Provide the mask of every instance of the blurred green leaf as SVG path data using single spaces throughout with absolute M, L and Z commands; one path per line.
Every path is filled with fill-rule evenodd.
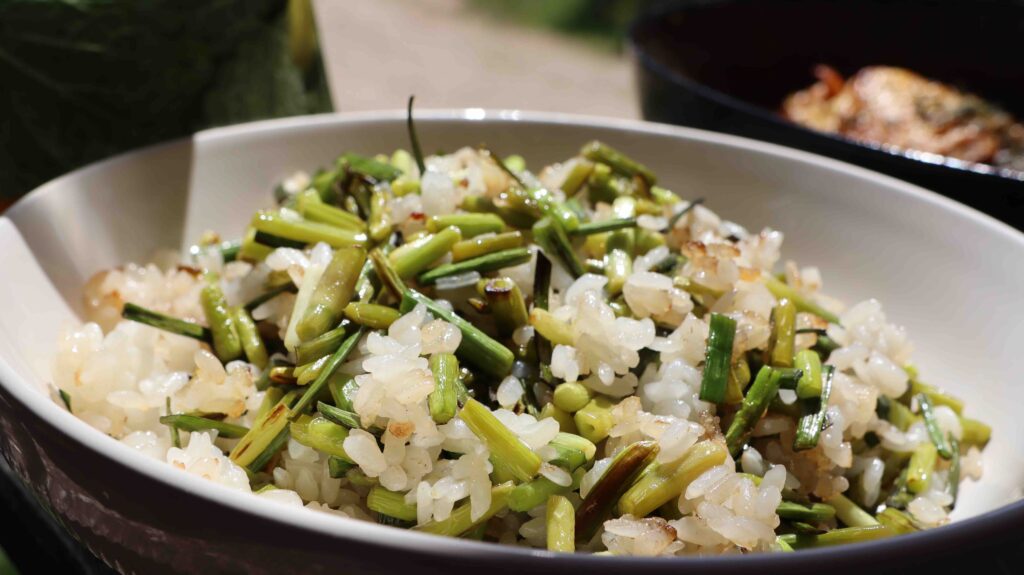
M 330 110 L 321 66 L 312 66 L 305 75 L 290 61 L 286 22 L 288 0 L 8 0 L 0 2 L 0 141 L 0 196 L 13 196 L 75 167 L 128 149 L 181 136 L 211 125 Z

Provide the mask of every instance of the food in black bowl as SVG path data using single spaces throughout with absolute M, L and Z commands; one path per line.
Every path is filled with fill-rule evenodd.
M 1012 1 L 953 2 L 948 0 L 862 1 L 725 0 L 689 1 L 660 9 L 636 21 L 629 36 L 635 60 L 643 114 L 646 119 L 745 135 L 817 152 L 883 172 L 916 183 L 973 206 L 1019 227 L 1024 225 L 1024 173 L 1018 160 L 1020 126 L 1011 119 L 1023 117 L 1024 69 L 1013 43 L 1024 31 L 1024 3 Z M 980 136 L 962 138 L 963 149 L 933 141 L 948 136 L 939 119 L 932 118 L 931 134 L 896 137 L 877 122 L 872 130 L 821 129 L 810 121 L 795 122 L 791 100 L 789 118 L 783 113 L 788 97 L 808 88 L 823 63 L 834 72 L 825 74 L 837 90 L 873 70 L 905 83 L 893 92 L 906 95 L 915 90 L 941 93 L 944 98 L 955 99 L 977 116 L 971 121 L 957 117 L 961 129 L 977 129 L 980 116 L 1000 136 L 998 146 Z M 916 117 L 918 131 L 925 122 Z
M 1024 171 L 1024 126 L 1010 114 L 979 97 L 926 78 L 905 69 L 886 66 L 868 66 L 846 79 L 828 65 L 814 67 L 818 81 L 807 88 L 793 93 L 781 104 L 784 117 L 801 125 L 824 132 L 840 134 L 854 140 L 891 146 L 901 150 L 931 153 L 968 162 L 982 163 L 1012 170 Z

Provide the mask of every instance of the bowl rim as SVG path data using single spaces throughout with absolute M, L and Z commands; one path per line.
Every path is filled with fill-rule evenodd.
M 968 544 L 978 544 L 1024 522 L 1024 501 L 1018 501 L 935 529 L 863 543 L 790 553 L 763 553 L 705 557 L 644 558 L 640 557 L 600 557 L 587 554 L 558 554 L 549 551 L 436 536 L 323 513 L 315 513 L 273 501 L 266 501 L 193 475 L 143 455 L 94 428 L 59 406 L 43 389 L 21 377 L 0 356 L 0 387 L 43 421 L 82 446 L 155 481 L 217 504 L 327 537 L 401 549 L 410 552 L 457 560 L 504 561 L 519 564 L 541 558 L 554 567 L 581 566 L 673 571 L 684 565 L 717 572 L 746 568 L 806 569 L 819 566 L 824 559 L 859 563 L 906 557 L 909 553 L 951 549 Z M 730 147 L 837 172 L 882 186 L 892 192 L 952 213 L 1024 249 L 1024 233 L 958 202 L 892 177 L 826 157 L 770 143 L 690 128 L 632 120 L 557 113 L 470 108 L 416 111 L 417 122 L 442 124 L 465 121 L 481 121 L 499 125 L 519 122 L 541 126 L 590 127 L 610 129 L 640 136 L 664 136 L 698 143 Z M 390 110 L 308 116 L 262 121 L 198 132 L 193 138 L 213 140 L 319 128 L 340 128 L 350 124 L 405 123 L 405 110 Z M 165 147 L 190 144 L 191 137 L 130 151 L 79 169 L 45 183 L 20 200 L 0 219 L 15 220 L 19 211 L 43 194 L 52 193 L 66 182 L 95 170 L 115 168 L 118 164 L 142 160 Z
M 655 74 L 684 89 L 688 90 L 714 102 L 730 107 L 780 128 L 792 129 L 807 136 L 816 136 L 838 144 L 842 144 L 880 154 L 887 159 L 898 158 L 938 168 L 948 168 L 963 173 L 1024 183 L 1024 170 L 999 167 L 989 164 L 958 159 L 953 157 L 872 141 L 858 140 L 837 134 L 815 130 L 784 118 L 767 108 L 754 104 L 695 80 L 673 69 L 646 49 L 640 30 L 669 15 L 682 12 L 689 8 L 725 4 L 755 4 L 753 0 L 673 0 L 658 5 L 643 13 L 631 22 L 626 35 L 627 49 L 640 64 Z

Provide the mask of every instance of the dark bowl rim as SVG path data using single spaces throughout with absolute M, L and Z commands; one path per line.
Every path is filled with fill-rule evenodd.
M 965 161 L 947 156 L 875 142 L 857 140 L 840 135 L 814 130 L 787 120 L 769 109 L 746 101 L 711 87 L 681 74 L 662 62 L 644 47 L 641 30 L 662 18 L 695 7 L 729 3 L 736 4 L 753 4 L 756 0 L 669 0 L 656 5 L 633 20 L 626 31 L 627 51 L 646 68 L 658 76 L 707 99 L 735 109 L 781 128 L 791 129 L 809 136 L 822 138 L 837 144 L 849 146 L 880 154 L 887 159 L 902 159 L 937 168 L 947 168 L 963 173 L 1003 180 L 1024 182 L 1024 171 L 998 167 L 985 163 Z M 1005 4 L 1020 7 L 1024 17 L 1024 4 Z
M 140 455 L 126 445 L 98 431 L 60 407 L 47 393 L 15 373 L 0 355 L 0 394 L 13 400 L 63 437 L 130 471 L 208 501 L 277 522 L 283 526 L 333 540 L 369 543 L 456 562 L 468 559 L 479 562 L 506 562 L 510 566 L 536 567 L 538 559 L 555 568 L 585 567 L 618 572 L 626 568 L 647 572 L 676 574 L 682 565 L 713 573 L 732 573 L 740 569 L 812 570 L 827 560 L 842 560 L 849 566 L 878 564 L 887 559 L 909 561 L 908 554 L 974 547 L 1002 539 L 1024 523 L 1024 500 L 1015 501 L 975 516 L 930 530 L 850 545 L 804 550 L 794 553 L 757 553 L 704 557 L 634 557 L 560 553 L 396 530 L 374 523 L 301 512 L 302 522 L 287 517 L 297 510 L 268 504 L 253 506 L 249 494 L 185 473 L 168 474 L 166 464 Z M 1024 234 L 1002 222 L 938 194 L 890 176 L 821 155 L 776 144 L 733 135 L 657 123 L 572 114 L 476 109 L 426 110 L 417 113 L 418 121 L 441 124 L 458 121 L 484 121 L 498 124 L 518 122 L 557 126 L 605 128 L 645 136 L 668 136 L 714 145 L 726 145 L 872 180 L 891 188 L 892 193 L 913 195 L 917 200 L 951 211 L 1014 242 L 1024 244 Z M 393 110 L 318 115 L 260 121 L 204 131 L 205 137 L 229 139 L 263 131 L 325 129 L 351 123 L 404 122 L 405 111 Z M 11 208 L 20 208 L 72 178 L 176 147 L 190 145 L 193 138 L 182 138 L 125 152 L 69 172 L 37 187 Z M 331 530 L 340 520 L 351 524 L 352 529 Z M 0 220 L 8 220 L 11 209 Z

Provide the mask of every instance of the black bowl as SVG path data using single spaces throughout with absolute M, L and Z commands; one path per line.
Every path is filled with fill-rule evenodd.
M 840 159 L 916 183 L 991 214 L 1024 230 L 1024 172 L 864 143 L 804 128 L 783 118 L 778 111 L 785 96 L 814 82 L 811 70 L 817 64 L 827 64 L 848 75 L 865 66 L 879 64 L 899 66 L 970 91 L 1024 119 L 1024 67 L 1019 40 L 1024 37 L 1024 5 L 1023 1 L 881 0 L 692 0 L 661 7 L 635 22 L 629 34 L 644 119 L 737 134 L 787 145 Z

